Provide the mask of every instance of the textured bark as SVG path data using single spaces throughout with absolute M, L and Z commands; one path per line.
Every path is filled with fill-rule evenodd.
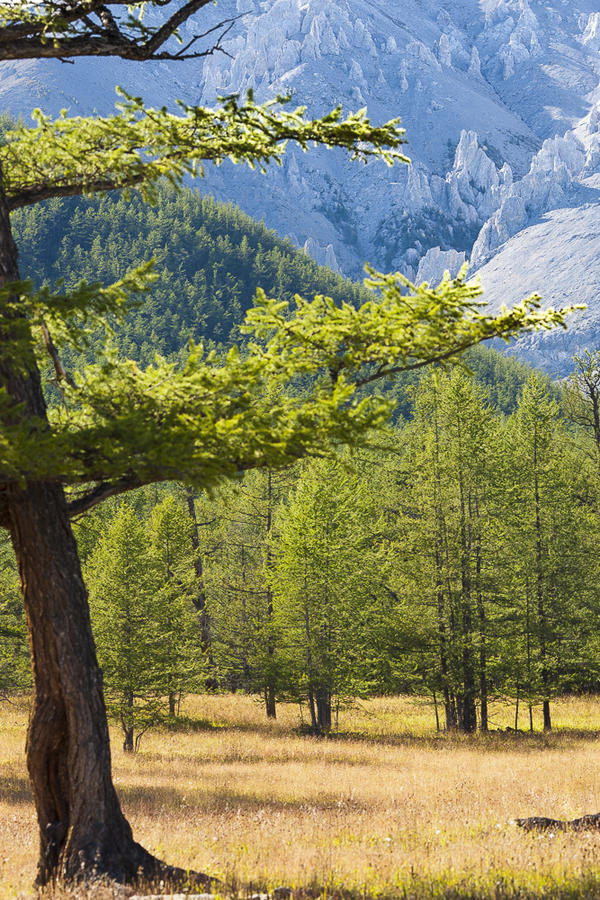
M 331 693 L 327 688 L 319 687 L 315 692 L 316 705 L 317 709 L 317 730 L 319 734 L 326 734 L 331 730 L 332 722 L 332 702 Z
M 22 486 L 5 483 L 6 517 L 17 561 L 26 615 L 34 678 L 34 696 L 27 736 L 27 762 L 39 827 L 38 884 L 102 876 L 122 882 L 133 881 L 140 874 L 151 881 L 160 877 L 176 881 L 188 878 L 184 870 L 170 869 L 135 842 L 112 783 L 109 735 L 102 688 L 102 678 L 95 654 L 87 598 L 63 489 L 59 484 L 29 482 Z M 46 410 L 38 371 L 31 357 L 28 371 L 14 370 L 7 355 L 0 358 L 0 382 L 15 403 L 2 424 L 25 422 L 33 429 L 47 428 Z M 12 237 L 5 198 L 0 189 L 0 285 L 19 278 L 16 247 Z
M 267 652 L 269 659 L 268 679 L 265 688 L 265 709 L 267 718 L 276 719 L 276 692 L 273 680 L 273 666 L 275 650 L 271 628 L 274 610 L 272 589 L 268 580 L 267 585 L 267 611 L 268 629 Z M 272 473 L 270 468 L 267 473 L 267 494 L 266 535 L 266 558 L 265 562 L 267 573 L 270 574 L 272 562 L 271 535 L 273 520 L 273 494 Z

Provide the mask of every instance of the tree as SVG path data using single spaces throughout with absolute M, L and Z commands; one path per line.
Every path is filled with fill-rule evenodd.
M 332 701 L 368 695 L 371 667 L 368 633 L 372 607 L 376 604 L 376 585 L 380 563 L 367 525 L 377 518 L 362 480 L 344 470 L 343 464 L 316 459 L 305 468 L 279 524 L 279 535 L 275 545 L 272 577 L 277 631 L 281 634 L 282 681 L 288 696 L 308 702 L 313 730 L 317 734 L 327 733 L 332 727 Z
M 69 519 L 106 498 L 154 481 L 177 480 L 205 486 L 239 471 L 266 465 L 277 466 L 322 449 L 332 439 L 352 441 L 385 419 L 390 405 L 374 400 L 356 400 L 356 388 L 386 375 L 442 361 L 484 339 L 563 322 L 561 313 L 539 313 L 535 297 L 494 319 L 482 316 L 477 304 L 478 289 L 457 278 L 433 290 L 409 285 L 398 276 L 371 275 L 371 286 L 382 294 L 357 309 L 320 298 L 298 302 L 294 313 L 261 295 L 246 324 L 256 337 L 244 357 L 232 350 L 224 364 L 194 348 L 182 367 L 162 361 L 144 370 L 109 356 L 74 379 L 66 370 L 59 353 L 62 343 L 80 347 L 85 340 L 85 323 L 98 324 L 119 313 L 130 294 L 149 283 L 149 266 L 129 274 L 111 287 L 82 284 L 67 296 L 60 287 L 36 290 L 31 282 L 21 280 L 9 212 L 51 198 L 138 186 L 148 200 L 161 177 L 177 184 L 185 174 L 201 174 L 203 160 L 239 162 L 262 166 L 280 157 L 285 142 L 293 140 L 306 149 L 311 141 L 347 149 L 354 157 L 401 160 L 402 133 L 396 121 L 374 128 L 362 112 L 343 119 L 339 109 L 313 122 L 296 112 L 230 97 L 217 110 L 183 106 L 179 114 L 145 109 L 140 99 L 125 97 L 119 114 L 106 118 L 61 117 L 54 123 L 39 113 L 33 129 L 19 123 L 6 132 L 0 151 L 0 298 L 2 327 L 0 331 L 0 524 L 9 530 L 18 564 L 32 650 L 35 690 L 27 741 L 27 761 L 38 819 L 40 844 L 38 883 L 103 875 L 122 881 L 158 877 L 186 878 L 185 872 L 167 867 L 135 842 L 112 783 L 108 729 L 84 583 Z M 198 50 L 200 34 L 185 46 L 170 47 L 179 25 L 209 2 L 193 0 L 174 7 L 171 0 L 155 0 L 163 22 L 149 26 L 141 16 L 145 4 L 49 1 L 41 4 L 7 3 L 0 5 L 0 59 L 51 58 L 64 60 L 81 55 L 118 56 L 135 60 L 188 58 L 218 49 Z M 39 345 L 51 361 L 65 404 L 48 412 L 40 379 Z M 283 387 L 300 374 L 318 376 L 308 397 L 282 393 L 280 402 L 265 401 L 266 381 Z
M 485 393 L 463 372 L 457 371 L 448 376 L 436 373 L 419 388 L 406 463 L 410 472 L 408 535 L 411 590 L 427 608 L 421 612 L 423 622 L 430 620 L 430 645 L 436 648 L 436 657 L 427 670 L 443 697 L 447 727 L 472 732 L 477 727 L 476 705 L 479 700 L 481 731 L 488 731 L 489 660 L 489 606 L 493 593 L 489 484 L 495 481 L 494 467 L 496 422 L 486 402 Z
M 221 492 L 218 510 L 220 522 L 214 536 L 217 546 L 207 570 L 210 586 L 209 606 L 214 635 L 214 657 L 219 668 L 226 673 L 225 684 L 235 688 L 242 687 L 249 692 L 260 694 L 264 697 L 267 718 L 276 718 L 277 671 L 276 638 L 273 626 L 273 595 L 270 580 L 274 514 L 293 476 L 289 470 L 276 471 L 265 469 L 246 473 L 242 481 Z
M 167 613 L 164 609 L 165 598 L 160 595 L 160 574 L 141 523 L 131 507 L 123 505 L 117 512 L 99 543 L 85 572 L 89 590 L 92 624 L 96 637 L 98 656 L 102 670 L 108 710 L 121 725 L 124 739 L 123 749 L 132 753 L 144 731 L 161 718 L 165 696 L 171 685 L 170 672 L 164 668 L 171 663 L 164 646 L 171 644 L 172 632 L 164 628 Z
M 592 438 L 592 455 L 598 469 L 600 469 L 600 351 L 585 351 L 582 355 L 574 357 L 575 366 L 574 371 L 563 387 L 563 405 L 567 418 L 576 425 L 586 434 Z
M 168 496 L 154 507 L 148 524 L 150 540 L 150 563 L 155 570 L 157 586 L 154 596 L 152 622 L 159 642 L 160 652 L 156 659 L 168 700 L 168 712 L 170 717 L 176 716 L 182 694 L 193 685 L 197 684 L 205 668 L 202 623 L 195 609 L 197 598 L 193 561 L 191 536 L 192 530 L 189 516 L 173 496 Z
M 530 699 L 539 697 L 542 702 L 544 731 L 552 728 L 550 700 L 558 688 L 559 662 L 566 610 L 563 598 L 577 594 L 573 589 L 573 536 L 577 534 L 576 511 L 569 490 L 569 473 L 565 465 L 566 439 L 559 427 L 557 402 L 549 397 L 545 384 L 537 374 L 533 374 L 526 385 L 507 434 L 508 453 L 511 465 L 510 529 L 513 539 L 510 545 L 514 549 L 513 570 L 516 575 L 515 593 L 521 600 L 521 618 L 526 639 L 524 680 Z

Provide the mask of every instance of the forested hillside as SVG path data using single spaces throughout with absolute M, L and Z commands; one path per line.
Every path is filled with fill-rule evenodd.
M 323 292 L 338 301 L 365 299 L 364 289 L 326 269 L 231 204 L 220 204 L 189 189 L 180 193 L 163 186 L 156 206 L 146 205 L 135 191 L 128 197 L 108 195 L 51 202 L 17 212 L 14 216 L 24 274 L 39 280 L 62 278 L 72 285 L 82 278 L 110 283 L 141 262 L 154 258 L 159 280 L 138 310 L 131 312 L 118 337 L 123 354 L 146 363 L 156 352 L 170 356 L 192 339 L 227 343 L 237 337 L 236 327 L 252 303 L 258 286 L 268 294 L 289 301 L 297 291 L 307 297 Z
M 143 261 L 154 259 L 159 280 L 130 312 L 116 334 L 117 345 L 124 356 L 145 364 L 152 361 L 156 352 L 169 357 L 185 347 L 190 338 L 210 344 L 227 345 L 240 339 L 237 327 L 253 302 L 258 286 L 271 296 L 288 301 L 297 293 L 308 299 L 319 293 L 356 304 L 371 296 L 363 286 L 316 264 L 311 258 L 231 204 L 223 204 L 189 189 L 180 193 L 163 186 L 154 207 L 144 203 L 135 191 L 128 197 L 109 195 L 53 201 L 16 211 L 12 217 L 19 242 L 22 274 L 38 283 L 64 278 L 68 287 L 82 278 L 109 284 Z M 528 367 L 480 346 L 468 355 L 469 364 L 487 390 L 491 402 L 505 412 L 513 411 L 519 390 L 530 375 Z M 410 404 L 405 388 L 421 376 L 404 376 L 385 388 L 396 392 L 399 412 L 410 414 Z M 94 358 L 94 346 L 86 355 L 89 361 Z M 81 360 L 70 357 L 69 363 L 76 366 Z

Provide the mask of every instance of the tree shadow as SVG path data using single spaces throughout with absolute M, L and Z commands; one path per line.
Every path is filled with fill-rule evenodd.
M 118 784 L 118 792 L 123 804 L 128 810 L 151 816 L 161 816 L 168 810 L 177 810 L 181 812 L 198 808 L 204 813 L 218 813 L 223 814 L 242 811 L 245 815 L 265 811 L 269 814 L 290 811 L 347 812 L 348 810 L 365 812 L 369 810 L 370 804 L 352 797 L 343 797 L 325 794 L 315 798 L 289 797 L 285 798 L 258 796 L 218 785 L 206 792 L 186 791 L 177 787 L 162 785 L 128 785 Z
M 592 729 L 556 729 L 551 732 L 534 732 L 497 729 L 486 733 L 464 734 L 452 731 L 420 735 L 410 734 L 373 735 L 367 732 L 345 731 L 332 732 L 317 739 L 335 742 L 360 742 L 385 747 L 411 747 L 435 750 L 444 750 L 467 749 L 505 752 L 517 750 L 561 750 L 586 742 L 597 740 L 600 735 L 600 731 Z
M 5 802 L 12 805 L 31 805 L 33 800 L 29 779 L 25 776 L 6 774 L 3 771 L 0 780 L 0 802 Z

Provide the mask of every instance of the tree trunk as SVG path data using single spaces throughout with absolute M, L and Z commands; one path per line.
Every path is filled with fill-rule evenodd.
M 7 517 L 3 523 L 9 528 L 17 562 L 26 614 L 34 678 L 34 695 L 25 748 L 39 828 L 40 849 L 37 882 L 41 886 L 59 880 L 79 880 L 104 875 L 120 882 L 135 880 L 140 872 L 151 880 L 164 875 L 185 878 L 184 870 L 169 870 L 133 840 L 131 829 L 122 812 L 112 781 L 109 736 L 102 687 L 102 676 L 96 658 L 86 593 L 62 485 L 30 482 L 22 486 L 6 484 Z M 0 358 L 0 383 L 19 408 L 4 415 L 3 425 L 26 421 L 32 429 L 48 427 L 39 373 L 32 356 L 26 372 L 12 370 L 8 354 Z M 0 285 L 19 278 L 16 247 L 12 237 L 4 193 L 0 190 Z
M 544 585 L 543 556 L 541 514 L 541 505 L 539 485 L 537 445 L 537 437 L 534 446 L 534 486 L 535 508 L 536 548 L 536 576 L 537 606 L 539 629 L 539 637 L 542 687 L 544 695 L 543 700 L 543 731 L 551 731 L 550 705 L 549 701 L 550 679 L 547 664 L 547 635 L 548 625 L 545 610 Z
M 552 730 L 551 716 L 550 711 L 550 701 L 546 699 L 543 702 L 543 727 L 544 731 L 548 731 Z
M 134 727 L 131 725 L 127 725 L 123 724 L 124 739 L 123 744 L 123 751 L 127 753 L 134 753 Z
M 270 468 L 267 473 L 267 508 L 266 531 L 266 557 L 265 562 L 267 577 L 267 652 L 269 660 L 267 682 L 265 689 L 265 704 L 267 718 L 276 719 L 276 701 L 275 686 L 273 682 L 275 649 L 273 639 L 272 626 L 274 609 L 273 602 L 273 594 L 270 582 L 272 559 L 271 542 L 273 499 L 272 474 Z
M 272 719 L 277 719 L 276 708 L 276 701 L 274 689 L 271 684 L 265 688 L 264 698 L 265 696 L 265 709 L 267 718 Z
M 314 694 L 313 690 L 311 685 L 308 690 L 309 707 L 311 718 L 311 727 L 313 732 L 318 733 L 318 724 L 315 705 Z
M 479 505 L 476 499 L 475 506 L 477 521 L 477 537 L 475 543 L 476 565 L 476 587 L 479 639 L 479 683 L 480 705 L 480 730 L 483 734 L 488 731 L 488 692 L 486 636 L 487 630 L 486 613 L 482 587 L 482 558 L 481 535 L 481 524 L 479 516 Z
M 447 732 L 457 727 L 457 712 L 455 702 L 450 690 L 448 641 L 446 632 L 445 617 L 445 603 L 443 585 L 444 578 L 442 557 L 445 528 L 444 516 L 441 504 L 441 497 L 442 493 L 440 471 L 439 452 L 440 438 L 437 401 L 434 407 L 435 451 L 434 456 L 434 480 L 435 540 L 436 601 L 439 650 L 445 713 L 445 725 Z M 448 604 L 451 608 L 450 594 L 448 595 Z
M 212 652 L 210 620 L 207 608 L 202 557 L 200 550 L 200 538 L 199 525 L 196 513 L 194 489 L 189 486 L 185 488 L 188 513 L 192 522 L 191 537 L 192 546 L 194 553 L 194 564 L 196 593 L 192 595 L 192 601 L 199 615 L 201 636 L 201 646 L 206 655 L 210 673 L 205 682 L 207 690 L 217 690 L 218 682 L 214 673 L 216 669 Z
M 317 727 L 319 734 L 327 733 L 331 730 L 332 718 L 331 692 L 325 688 L 318 688 L 316 692 L 317 718 Z
M 139 868 L 149 877 L 157 874 L 157 861 L 133 841 L 131 830 L 122 813 L 112 782 L 109 736 L 102 690 L 102 678 L 95 654 L 85 590 L 62 489 L 55 485 L 29 484 L 24 491 L 10 490 L 11 533 L 19 568 L 28 625 L 34 675 L 34 698 L 27 738 L 27 762 L 39 824 L 40 852 L 37 883 L 43 885 L 61 879 L 69 880 L 99 874 L 121 881 L 134 880 Z

